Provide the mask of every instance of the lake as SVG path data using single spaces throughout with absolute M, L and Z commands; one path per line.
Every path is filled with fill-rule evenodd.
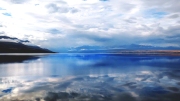
M 102 54 L 75 54 L 70 54 L 5 54 L 0 54 L 0 101 L 180 101 L 180 56 L 164 56 L 142 55 Z

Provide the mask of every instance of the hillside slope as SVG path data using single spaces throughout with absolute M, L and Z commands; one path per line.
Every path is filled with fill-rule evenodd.
M 27 40 L 23 41 L 25 40 L 16 39 L 18 38 L 13 38 L 6 36 L 0 36 L 0 53 L 55 53 L 47 49 L 42 48 L 32 44 Z

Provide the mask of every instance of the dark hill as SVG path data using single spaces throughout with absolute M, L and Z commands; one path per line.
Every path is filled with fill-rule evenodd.
M 30 42 L 26 40 L 27 41 L 20 40 L 16 38 L 12 38 L 7 36 L 0 36 L 0 53 L 55 53 L 47 49 L 41 48 L 37 46 L 29 45 L 24 44 L 23 42 Z

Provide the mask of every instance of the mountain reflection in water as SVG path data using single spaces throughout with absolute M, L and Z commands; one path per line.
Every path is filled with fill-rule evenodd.
M 0 56 L 0 101 L 179 101 L 180 97 L 180 57 L 172 56 L 151 56 L 135 55 L 101 54 L 53 54 L 42 56 L 43 55 L 13 56 Z

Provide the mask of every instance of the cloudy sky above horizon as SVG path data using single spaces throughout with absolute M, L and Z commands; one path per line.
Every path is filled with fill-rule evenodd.
M 157 46 L 180 46 L 180 4 L 179 0 L 114 0 L 0 0 L 0 35 L 6 35 L 29 40 L 33 43 L 53 50 L 57 50 L 63 47 L 76 47 L 85 45 L 98 46 L 114 46 L 132 44 L 150 45 Z

